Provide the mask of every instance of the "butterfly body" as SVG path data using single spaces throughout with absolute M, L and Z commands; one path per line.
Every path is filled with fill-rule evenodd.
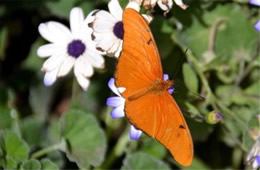
M 158 79 L 154 81 L 153 82 L 150 86 L 149 88 L 144 89 L 140 91 L 135 94 L 132 95 L 127 98 L 130 102 L 131 101 L 135 100 L 145 95 L 150 94 L 152 93 L 157 95 L 161 95 L 165 92 L 173 85 L 173 81 L 167 80 L 165 80 L 167 81 Z
M 177 162 L 184 166 L 187 166 L 191 164 L 193 156 L 193 146 L 191 136 L 187 125 L 181 111 L 172 96 L 168 93 L 168 89 L 173 85 L 173 81 L 165 80 L 163 78 L 163 73 L 160 58 L 156 44 L 150 29 L 147 23 L 139 13 L 132 9 L 129 8 L 124 11 L 123 16 L 124 33 L 123 42 L 123 49 L 120 55 L 115 75 L 115 82 L 117 87 L 124 87 L 125 91 L 121 95 L 126 99 L 124 109 L 127 118 L 134 126 L 153 138 L 157 140 L 169 150 Z

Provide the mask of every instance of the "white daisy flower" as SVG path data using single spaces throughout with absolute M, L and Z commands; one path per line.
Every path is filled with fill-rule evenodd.
M 156 3 L 157 3 L 162 10 L 166 11 L 167 14 L 171 9 L 173 4 L 173 1 L 171 0 L 143 0 L 143 6 L 147 9 L 153 9 L 155 7 Z M 182 0 L 174 0 L 174 1 L 176 4 L 177 5 L 183 9 L 185 10 L 188 6 L 183 3 Z M 135 0 L 139 2 L 141 0 Z
M 122 42 L 124 33 L 122 19 L 123 10 L 120 5 L 118 1 L 119 0 L 111 0 L 108 4 L 108 6 L 110 13 L 106 11 L 102 10 L 95 11 L 93 14 L 94 18 L 95 17 L 94 21 L 90 24 L 89 25 L 93 30 L 93 32 L 92 37 L 95 42 L 97 42 L 96 48 L 101 51 L 105 53 L 106 55 L 111 56 L 119 57 L 120 53 L 122 49 Z M 127 6 L 127 8 L 132 8 L 139 12 L 140 8 L 139 4 L 135 1 L 131 0 Z M 152 18 L 148 16 L 143 16 L 150 22 Z
M 45 86 L 51 86 L 55 82 L 57 78 L 67 75 L 74 66 L 74 73 L 80 86 L 86 91 L 90 82 L 88 78 L 92 76 L 94 72 L 93 67 L 98 68 L 104 68 L 104 59 L 96 49 L 95 46 L 96 44 L 91 40 L 91 36 L 92 30 L 88 26 L 89 23 L 93 21 L 94 18 L 91 12 L 85 20 L 84 15 L 81 8 L 73 8 L 70 13 L 70 26 L 71 30 L 62 24 L 54 21 L 47 22 L 45 23 L 41 23 L 38 28 L 39 32 L 42 37 L 50 42 L 49 44 L 43 45 L 38 48 L 37 52 L 38 56 L 45 58 L 46 57 L 51 57 L 44 62 L 41 70 L 45 72 L 44 81 Z

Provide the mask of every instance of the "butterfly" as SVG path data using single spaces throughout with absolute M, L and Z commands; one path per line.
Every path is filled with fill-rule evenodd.
M 168 89 L 173 85 L 173 81 L 163 79 L 163 73 L 160 58 L 156 44 L 150 29 L 146 21 L 138 12 L 128 7 L 123 13 L 123 24 L 124 30 L 123 47 L 117 66 L 115 74 L 115 82 L 117 87 L 124 87 L 127 89 L 121 94 L 125 99 L 125 106 L 124 110 L 127 118 L 136 128 L 141 130 L 151 137 L 156 139 L 168 149 L 178 163 L 184 166 L 188 166 L 191 164 L 193 157 L 193 142 L 187 125 L 180 109 L 172 96 L 168 93 Z

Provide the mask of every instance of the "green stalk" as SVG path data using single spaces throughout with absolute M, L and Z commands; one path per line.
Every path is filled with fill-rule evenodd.
M 34 159 L 38 158 L 45 155 L 50 152 L 57 150 L 60 148 L 60 143 L 58 143 L 53 145 L 52 145 L 48 147 L 42 149 L 32 154 L 31 158 Z

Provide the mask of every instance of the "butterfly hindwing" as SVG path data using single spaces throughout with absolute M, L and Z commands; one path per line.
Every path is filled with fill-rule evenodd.
M 170 150 L 176 161 L 185 166 L 190 165 L 193 157 L 193 146 L 191 136 L 187 125 L 185 121 L 179 108 L 173 98 L 166 91 L 165 94 L 159 96 L 155 94 L 149 94 L 132 101 L 126 101 L 125 111 L 127 116 L 131 123 L 144 132 L 150 136 L 157 139 L 161 143 L 168 149 Z

